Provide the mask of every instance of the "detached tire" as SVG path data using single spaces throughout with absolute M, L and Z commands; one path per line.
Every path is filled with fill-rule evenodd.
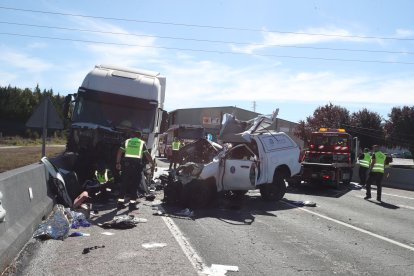
M 263 199 L 267 201 L 277 201 L 281 200 L 284 196 L 286 192 L 286 186 L 285 179 L 288 175 L 283 171 L 278 171 L 276 174 L 272 183 L 263 184 L 260 188 L 260 192 Z

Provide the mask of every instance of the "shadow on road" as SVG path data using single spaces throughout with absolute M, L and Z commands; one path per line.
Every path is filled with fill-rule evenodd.
M 230 225 L 250 225 L 254 223 L 256 216 L 263 216 L 278 217 L 274 212 L 295 208 L 295 207 L 284 204 L 280 202 L 263 201 L 260 194 L 250 193 L 243 196 L 236 196 L 232 197 L 220 196 L 212 203 L 210 204 L 208 208 L 194 210 L 193 216 L 191 217 L 193 220 L 205 218 L 215 218 Z M 163 209 L 164 207 L 167 216 L 171 216 L 175 218 L 180 218 L 173 215 L 181 210 L 175 206 L 167 205 L 163 204 Z
M 353 190 L 360 190 L 361 186 L 357 184 L 353 183 L 347 184 L 342 184 L 338 189 L 334 187 L 325 185 L 320 183 L 303 183 L 298 187 L 292 187 L 288 186 L 287 193 L 294 194 L 299 194 L 317 196 L 337 198 L 341 197 L 347 193 Z
M 368 202 L 378 205 L 384 208 L 391 209 L 399 209 L 400 207 L 389 203 L 383 202 L 376 202 L 369 200 L 368 201 Z

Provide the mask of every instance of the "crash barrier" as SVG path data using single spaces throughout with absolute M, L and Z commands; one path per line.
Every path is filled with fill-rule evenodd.
M 1 200 L 1 205 L 4 209 L 6 214 L 3 221 L 0 220 L 0 274 L 9 265 L 32 236 L 34 230 L 37 226 L 51 211 L 53 207 L 53 199 L 48 194 L 47 180 L 49 176 L 46 172 L 43 164 L 33 164 L 31 165 L 0 173 L 0 191 L 3 196 Z
M 384 187 L 387 187 L 399 189 L 414 191 L 414 169 L 404 168 L 395 168 L 391 167 L 385 169 L 384 177 L 382 183 Z M 353 172 L 353 176 L 352 181 L 359 183 L 359 179 L 358 172 L 360 167 L 356 166 Z

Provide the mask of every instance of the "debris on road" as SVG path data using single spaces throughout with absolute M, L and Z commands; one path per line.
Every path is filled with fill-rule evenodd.
M 92 250 L 100 248 L 105 248 L 105 245 L 101 245 L 103 246 L 96 246 L 92 247 L 84 248 L 82 254 L 87 254 Z
M 142 247 L 146 249 L 157 248 L 161 248 L 167 246 L 167 244 L 165 243 L 158 243 L 152 242 L 154 243 L 146 243 L 142 244 Z
M 135 227 L 138 223 L 142 223 L 147 222 L 147 219 L 141 218 L 136 218 L 132 215 L 122 215 L 120 216 L 116 216 L 110 221 L 99 224 L 97 225 L 103 228 L 125 229 L 127 229 Z
M 194 216 L 194 212 L 187 208 L 184 209 L 176 213 L 175 214 L 175 215 L 180 216 L 186 217 L 190 217 Z
M 63 205 L 57 204 L 53 209 L 52 213 L 46 221 L 38 225 L 37 229 L 33 232 L 33 237 L 44 240 L 46 239 L 63 240 L 68 237 L 70 227 L 70 223 L 65 213 L 65 209 Z
M 69 236 L 69 237 L 73 237 L 86 236 L 90 236 L 90 235 L 89 233 L 77 232 L 72 232 Z
M 110 232 L 103 232 L 100 234 L 110 236 L 115 234 L 111 232 Z
M 295 205 L 301 207 L 307 206 L 308 207 L 316 207 L 316 203 L 311 201 L 297 201 L 287 200 L 287 202 Z
M 239 270 L 238 266 L 220 265 L 216 264 L 212 264 L 211 267 L 205 269 L 200 273 L 204 275 L 224 276 L 225 276 L 228 271 L 234 272 L 238 272 Z

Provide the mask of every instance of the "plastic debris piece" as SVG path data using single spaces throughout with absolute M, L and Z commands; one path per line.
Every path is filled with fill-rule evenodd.
M 147 222 L 147 220 L 142 218 L 136 218 L 132 215 L 123 215 L 119 216 L 115 216 L 112 220 L 98 225 L 104 228 L 124 229 L 127 229 L 135 227 L 138 223 Z
M 203 270 L 201 274 L 211 275 L 218 276 L 225 276 L 228 271 L 236 272 L 240 271 L 239 270 L 238 266 L 220 265 L 216 264 L 212 264 L 211 267 L 208 267 Z
M 311 201 L 293 201 L 289 200 L 288 202 L 297 206 L 301 207 L 305 206 L 310 207 L 316 207 L 316 203 Z
M 156 212 L 152 214 L 158 216 L 163 216 L 165 213 L 159 210 Z
M 312 207 L 316 207 L 316 203 L 314 202 L 309 201 L 305 201 L 303 202 L 304 206 Z
M 158 243 L 152 242 L 154 243 L 146 243 L 142 244 L 142 247 L 146 249 L 157 248 L 161 248 L 167 246 L 167 244 L 165 243 Z
M 103 235 L 107 235 L 110 236 L 115 234 L 111 232 L 103 232 L 101 234 Z
M 90 236 L 90 235 L 89 233 L 77 232 L 72 232 L 69 236 L 69 237 L 73 237 L 86 236 Z
M 38 225 L 37 229 L 34 231 L 33 236 L 34 238 L 43 239 L 48 239 L 63 240 L 68 237 L 70 226 L 69 221 L 65 214 L 65 210 L 63 205 L 57 204 L 53 209 L 52 213 L 46 221 Z
M 194 212 L 187 208 L 185 209 L 184 209 L 176 213 L 174 214 L 178 216 L 192 217 L 194 214 Z
M 105 245 L 101 245 L 103 246 L 96 246 L 84 248 L 82 254 L 87 254 L 92 250 L 100 248 L 105 248 Z

